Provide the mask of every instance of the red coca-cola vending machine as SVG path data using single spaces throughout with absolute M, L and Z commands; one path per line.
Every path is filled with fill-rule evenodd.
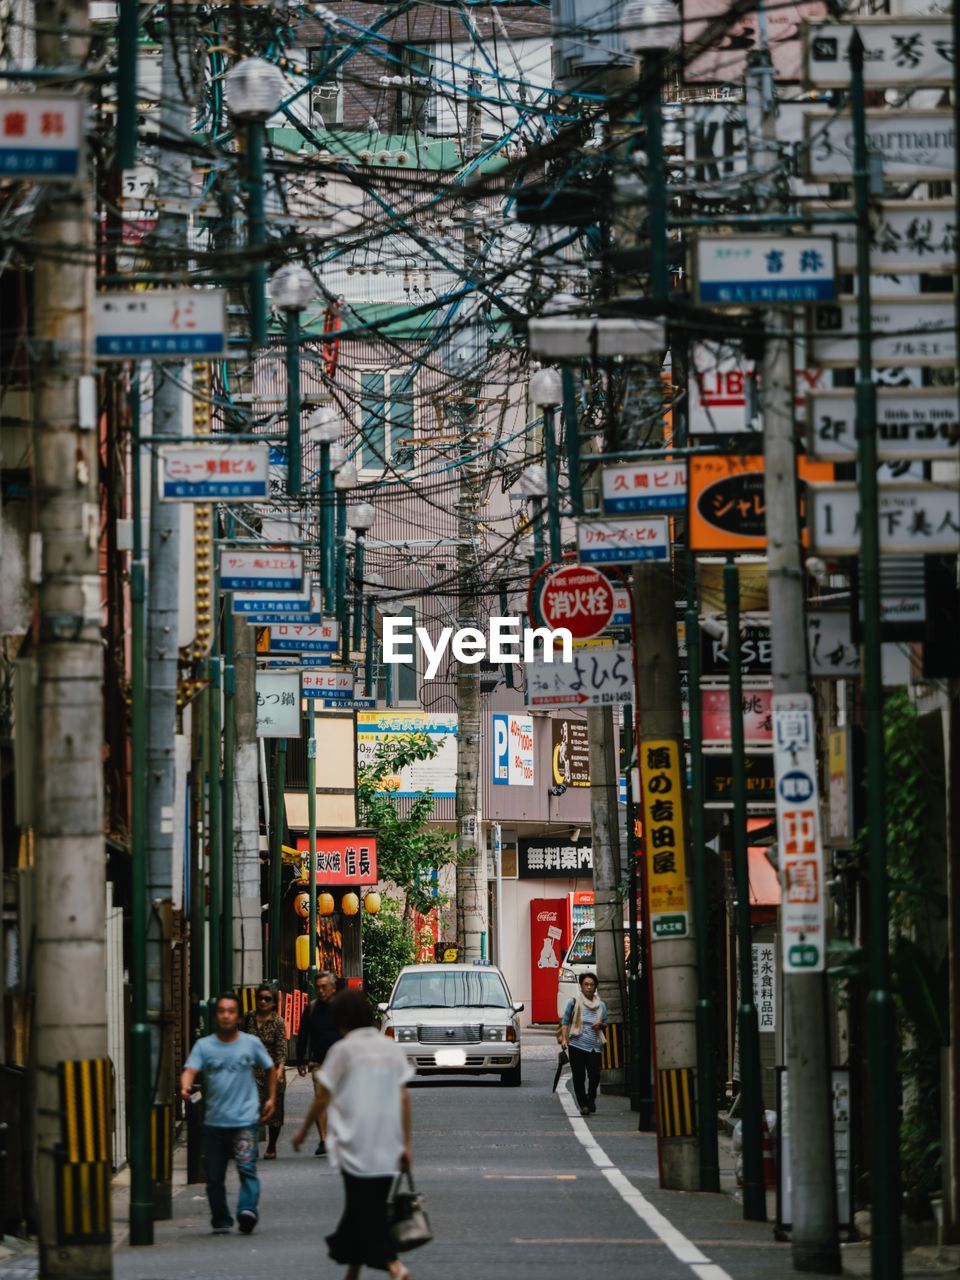
M 532 899 L 530 906 L 532 1021 L 536 1023 L 557 1023 L 557 998 L 560 963 L 569 944 L 567 897 Z

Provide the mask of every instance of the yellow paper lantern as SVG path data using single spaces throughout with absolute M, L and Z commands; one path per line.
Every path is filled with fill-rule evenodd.
M 307 934 L 303 934 L 296 937 L 295 952 L 295 958 L 296 968 L 300 971 L 305 971 L 309 969 L 310 963 L 309 938 Z M 319 948 L 315 948 L 315 967 L 320 968 L 320 955 Z
M 309 916 L 310 902 L 310 897 L 308 893 L 299 893 L 294 900 L 294 909 L 297 915 L 302 918 L 306 918 Z
M 357 894 L 351 892 L 344 895 L 341 904 L 341 908 L 345 916 L 353 916 L 358 913 L 360 904 Z
M 365 894 L 364 901 L 364 908 L 367 913 L 373 915 L 378 914 L 381 908 L 381 898 L 379 893 L 373 892 Z
M 335 909 L 334 897 L 329 893 L 322 893 L 318 895 L 317 904 L 319 916 L 327 916 L 332 915 Z

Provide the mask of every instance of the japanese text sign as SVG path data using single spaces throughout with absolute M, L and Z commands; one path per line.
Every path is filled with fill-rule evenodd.
M 96 356 L 100 359 L 130 359 L 140 357 L 155 360 L 171 359 L 175 360 L 223 357 L 227 355 L 228 336 L 226 312 L 226 294 L 224 290 L 190 289 L 103 293 L 95 295 Z
M 82 175 L 83 131 L 83 100 L 69 95 L 4 93 L 0 97 L 0 177 L 28 178 L 33 181 L 74 181 Z
M 614 589 L 608 579 L 599 571 L 588 566 L 569 565 L 545 578 L 540 597 L 541 615 L 545 624 L 553 628 L 566 628 L 574 639 L 587 639 L 598 635 L 610 622 L 613 616 L 615 603 Z
M 686 505 L 687 473 L 685 461 L 656 460 L 636 462 L 602 468 L 602 509 L 609 514 L 634 513 L 667 513 L 684 509 Z
M 492 781 L 494 785 L 533 786 L 535 781 L 534 733 L 533 717 L 503 713 L 495 713 L 492 717 Z
M 747 744 L 768 744 L 772 739 L 771 691 L 762 689 L 745 689 L 742 694 L 742 712 L 744 739 Z M 702 725 L 702 742 L 707 743 L 731 743 L 730 695 L 729 689 L 701 689 Z
M 257 671 L 256 678 L 257 736 L 262 737 L 299 739 L 301 731 L 301 698 L 299 673 Z
M 342 834 L 325 834 L 316 836 L 316 884 L 323 886 L 352 885 L 374 885 L 378 882 L 376 836 L 370 832 L 360 834 L 347 832 Z M 311 844 L 308 838 L 298 836 L 296 848 L 307 863 Z
M 797 305 L 832 300 L 835 295 L 835 252 L 833 238 L 825 236 L 801 236 L 733 235 L 715 236 L 701 235 L 696 242 L 696 288 L 699 301 L 705 305 Z
M 891 365 L 899 367 L 955 366 L 957 347 L 953 301 L 928 301 L 919 296 L 914 299 L 873 299 L 871 303 L 872 361 L 874 365 Z M 827 367 L 855 366 L 858 358 L 858 337 L 857 305 L 854 299 L 845 298 L 836 303 L 814 307 L 811 311 L 810 352 L 812 361 Z
M 563 718 L 551 718 L 552 752 L 552 779 L 555 786 L 580 787 L 590 787 L 589 733 L 586 720 Z
M 960 399 L 956 388 L 912 388 L 908 390 L 880 387 L 876 393 L 877 441 L 878 460 L 883 461 L 900 461 L 906 459 L 960 458 Z M 808 401 L 809 448 L 819 459 L 853 463 L 857 455 L 855 394 L 853 388 L 814 392 Z
M 518 842 L 518 879 L 593 877 L 593 853 L 591 840 L 585 837 L 576 841 L 560 838 L 555 839 L 547 838 L 530 839 L 520 838 Z
M 810 610 L 806 618 L 809 664 L 809 671 L 812 678 L 855 678 L 860 674 L 859 647 L 851 640 L 851 620 L 849 612 L 842 610 Z
M 332 701 L 348 701 L 352 703 L 354 696 L 354 679 L 352 669 L 338 668 L 328 668 L 304 670 L 302 674 L 302 693 L 305 698 L 316 698 Z
M 299 552 L 266 549 L 262 550 L 238 550 L 222 548 L 220 554 L 220 589 L 227 591 L 241 590 L 294 591 L 300 588 L 303 581 L 303 554 Z
M 310 613 L 320 608 L 319 593 L 315 595 L 311 592 L 310 575 L 306 574 L 305 589 L 272 593 L 257 591 L 235 591 L 232 595 L 232 606 L 234 614 L 253 615 L 268 614 L 268 620 L 294 614 Z
M 526 688 L 526 705 L 532 708 L 620 705 L 631 702 L 633 689 L 632 650 L 628 646 L 575 650 L 570 663 L 537 661 L 525 664 Z
M 805 25 L 805 79 L 808 84 L 824 87 L 848 88 L 850 82 L 849 43 L 856 29 L 864 45 L 863 68 L 865 86 L 885 89 L 895 85 L 952 86 L 954 69 L 954 47 L 950 20 L 946 18 L 927 18 L 915 16 L 903 18 L 864 18 L 858 15 L 854 22 Z
M 753 997 L 758 1016 L 759 1032 L 771 1033 L 776 1031 L 776 965 L 774 943 L 752 943 Z
M 874 273 L 883 274 L 907 271 L 931 272 L 951 270 L 955 261 L 957 237 L 956 207 L 952 202 L 924 201 L 920 203 L 913 201 L 884 201 L 876 206 L 871 227 L 871 269 Z M 857 232 L 854 225 L 839 224 L 834 231 L 838 269 L 842 272 L 856 271 Z
M 158 450 L 160 498 L 165 501 L 241 501 L 266 496 L 268 491 L 268 448 L 266 444 L 204 444 L 177 446 L 160 446 Z
M 764 486 L 764 461 L 761 455 L 706 455 L 690 458 L 690 514 L 689 533 L 691 549 L 696 551 L 717 550 L 763 551 L 766 546 L 766 528 Z M 832 465 L 810 463 L 801 457 L 798 462 L 801 520 L 803 516 L 805 482 L 811 480 L 830 481 L 833 477 Z
M 657 740 L 646 739 L 639 744 L 646 867 L 652 942 L 686 936 L 688 929 L 688 909 L 686 881 L 683 806 L 678 743 L 671 739 Z
M 705 747 L 702 758 L 704 808 L 718 810 L 733 810 L 733 757 L 729 751 L 717 751 Z M 746 806 L 749 812 L 768 812 L 773 808 L 775 799 L 772 755 L 767 751 L 755 750 L 746 753 L 744 759 Z
M 878 490 L 880 551 L 882 555 L 937 554 L 957 554 L 960 549 L 960 491 L 956 484 L 917 483 L 913 484 L 882 485 Z M 811 485 L 809 492 L 812 546 L 823 554 L 856 556 L 860 551 L 860 502 L 857 488 L 855 484 Z
M 669 523 L 666 516 L 650 517 L 630 517 L 582 520 L 577 523 L 579 557 L 582 564 L 609 565 L 650 561 L 665 561 L 669 559 L 670 546 Z
M 822 851 L 816 761 L 816 737 L 812 698 L 807 694 L 775 695 L 773 700 L 777 830 L 782 886 L 780 917 L 784 972 L 821 972 L 825 966 L 824 864 Z
M 337 650 L 339 643 L 339 628 L 337 623 L 332 620 L 318 624 L 300 624 L 282 623 L 269 627 L 269 652 L 332 653 Z
M 399 736 L 414 733 L 427 735 L 438 751 L 428 760 L 414 761 L 397 774 L 384 780 L 384 788 L 398 798 L 417 799 L 429 791 L 435 799 L 455 799 L 458 751 L 457 736 L 458 721 L 456 714 L 433 714 L 423 711 L 359 711 L 357 718 L 357 752 L 358 766 L 370 766 L 375 763 L 378 749 L 385 744 L 396 742 Z

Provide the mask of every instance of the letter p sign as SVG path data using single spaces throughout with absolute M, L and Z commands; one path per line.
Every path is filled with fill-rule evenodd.
M 509 745 L 508 714 L 494 714 L 492 718 L 492 755 L 492 780 L 495 785 L 509 785 Z

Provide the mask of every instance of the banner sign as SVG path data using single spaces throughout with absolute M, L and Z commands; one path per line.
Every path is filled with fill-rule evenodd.
M 326 653 L 335 653 L 339 646 L 339 624 L 334 621 L 328 621 L 318 624 L 303 624 L 283 623 L 269 626 L 269 652 Z
M 279 550 L 239 550 L 220 548 L 220 589 L 226 591 L 259 591 L 297 591 L 304 581 L 303 553 Z
M 783 949 L 782 960 L 784 973 L 824 971 L 826 945 L 824 899 L 825 890 L 817 776 L 815 725 L 812 698 L 807 694 L 787 694 L 774 696 L 774 754 L 778 848 L 783 889 L 780 910 L 780 927 Z
M 633 683 L 632 650 L 628 645 L 618 647 L 575 650 L 571 663 L 536 661 L 525 664 L 526 688 L 526 705 L 537 709 L 554 707 L 623 705 L 632 701 Z
M 874 365 L 955 367 L 957 352 L 954 305 L 953 300 L 929 301 L 919 295 L 915 298 L 873 299 L 871 303 L 872 361 Z M 810 354 L 813 361 L 827 367 L 849 367 L 858 364 L 858 337 L 857 302 L 850 297 L 835 303 L 811 308 Z
M 354 678 L 352 668 L 331 668 L 304 670 L 301 676 L 303 697 L 321 699 L 332 702 L 353 701 L 354 695 Z
M 689 411 L 688 429 L 691 436 L 752 434 L 760 432 L 758 376 L 755 363 L 747 359 L 739 348 L 722 343 L 692 345 L 691 371 L 688 379 Z M 827 384 L 828 376 L 825 370 L 817 368 L 809 369 L 803 367 L 802 346 L 798 342 L 795 353 L 795 384 L 794 405 L 801 413 L 811 390 Z
M 228 336 L 225 291 L 204 289 L 162 290 L 101 293 L 94 295 L 95 349 L 98 359 L 128 359 L 175 360 L 225 357 L 228 353 Z
M 728 752 L 715 752 L 705 748 L 703 754 L 704 808 L 729 810 L 733 808 L 733 780 L 732 755 Z M 748 812 L 767 812 L 773 808 L 775 800 L 773 757 L 767 752 L 753 751 L 745 755 L 745 783 Z
M 596 565 L 612 565 L 650 561 L 668 561 L 670 548 L 669 521 L 665 516 L 651 517 L 632 517 L 580 520 L 576 523 L 580 563 Z
M 769 1033 L 776 1031 L 776 971 L 775 948 L 773 943 L 752 943 L 753 992 L 754 1004 L 758 1015 L 759 1031 Z
M 166 445 L 158 448 L 159 497 L 162 501 L 243 502 L 268 496 L 268 444 L 197 444 L 179 446 Z
M 652 942 L 687 936 L 688 921 L 683 814 L 683 793 L 680 770 L 680 749 L 677 741 L 644 739 L 639 747 L 643 807 L 644 842 L 647 873 L 646 879 Z
M 699 235 L 695 249 L 695 291 L 700 304 L 787 306 L 833 300 L 836 292 L 834 242 L 830 236 L 735 235 Z
M 772 673 L 772 646 L 769 626 L 750 623 L 743 627 L 740 634 L 740 663 L 742 676 L 766 676 Z M 711 636 L 701 627 L 700 635 L 701 677 L 729 676 L 729 656 L 720 639 Z
M 344 833 L 324 834 L 316 836 L 316 884 L 323 886 L 356 885 L 374 885 L 378 882 L 377 859 L 377 842 L 375 833 Z M 296 847 L 308 866 L 310 852 L 310 838 L 297 836 Z
M 878 489 L 880 555 L 935 554 L 957 554 L 960 550 L 960 490 L 955 482 L 951 484 L 916 483 L 883 485 Z M 828 556 L 855 556 L 860 554 L 860 500 L 857 485 L 851 484 L 813 485 L 809 487 L 811 541 L 814 549 Z
M 878 388 L 876 394 L 877 440 L 878 460 L 898 462 L 907 459 L 957 459 L 960 455 L 960 397 L 956 388 L 914 388 L 908 389 Z M 810 452 L 820 459 L 838 462 L 855 462 L 857 455 L 855 392 L 853 388 L 814 392 L 808 401 L 808 439 Z
M 507 713 L 495 713 L 492 717 L 492 781 L 494 785 L 523 786 L 533 787 L 535 780 L 534 729 L 532 717 Z
M 885 201 L 871 205 L 875 212 L 871 220 L 872 236 L 870 250 L 871 271 L 876 274 L 911 272 L 934 273 L 952 271 L 955 260 L 957 236 L 956 208 L 953 202 L 924 200 L 921 204 L 916 201 Z M 837 224 L 832 230 L 836 243 L 838 271 L 854 274 L 857 264 L 857 232 L 853 224 Z M 834 210 L 837 206 L 811 203 L 810 212 Z
M 914 16 L 899 18 L 884 17 L 874 18 L 857 15 L 851 22 L 804 25 L 805 81 L 816 87 L 849 88 L 851 74 L 848 49 L 855 30 L 864 44 L 863 70 L 865 88 L 887 89 L 897 85 L 950 87 L 953 83 L 954 49 L 950 19 Z
M 357 712 L 357 754 L 359 767 L 374 763 L 378 745 L 397 740 L 398 735 L 425 734 L 438 749 L 437 754 L 428 760 L 414 762 L 387 780 L 384 787 L 399 799 L 416 799 L 431 791 L 435 799 L 454 799 L 456 794 L 458 718 L 456 714 L 437 714 L 416 710 L 405 711 L 372 709 Z
M 731 455 L 706 455 L 690 458 L 690 498 L 689 545 L 692 550 L 765 551 L 766 531 L 764 485 L 764 460 L 762 455 Z M 804 493 L 807 482 L 813 480 L 828 481 L 834 478 L 831 464 L 813 463 L 799 457 L 798 466 L 801 524 L 803 529 Z
M 554 839 L 549 837 L 530 839 L 522 838 L 518 839 L 518 879 L 593 877 L 593 852 L 591 838 L 581 838 L 575 841 L 561 837 Z
M 763 689 L 747 689 L 742 692 L 742 712 L 744 739 L 747 745 L 768 744 L 772 741 L 772 713 L 771 709 L 772 691 Z M 701 689 L 702 725 L 702 743 L 707 744 L 729 744 L 731 740 L 730 689 Z
M 83 129 L 85 101 L 74 95 L 41 93 L 2 93 L 0 97 L 0 177 L 26 178 L 32 181 L 75 181 L 83 174 Z
M 809 610 L 806 620 L 809 664 L 809 673 L 812 678 L 828 679 L 856 678 L 860 672 L 859 647 L 851 640 L 851 620 L 849 612 L 842 610 Z
M 954 174 L 956 135 L 956 121 L 952 111 L 915 111 L 881 108 L 866 110 L 867 150 L 881 156 L 884 181 L 894 183 L 906 179 L 925 181 L 952 180 Z M 805 116 L 807 176 L 812 180 L 829 181 L 852 181 L 854 148 L 854 133 L 850 113 L 811 112 Z
M 278 616 L 278 621 L 283 619 L 277 615 L 308 613 L 316 611 L 320 605 L 319 592 L 315 598 L 311 592 L 309 573 L 307 573 L 302 590 L 281 592 L 276 594 L 257 591 L 233 591 L 232 596 L 232 611 L 236 614 L 264 614 Z
M 686 504 L 687 482 L 686 462 L 661 460 L 641 461 L 603 468 L 601 473 L 603 510 L 608 514 L 639 513 L 664 514 L 685 509 Z
M 579 788 L 590 786 L 589 734 L 587 720 L 551 718 L 552 749 L 551 754 L 553 785 Z
M 262 737 L 299 739 L 301 734 L 301 697 L 299 672 L 270 672 L 257 670 L 256 677 L 257 736 Z

